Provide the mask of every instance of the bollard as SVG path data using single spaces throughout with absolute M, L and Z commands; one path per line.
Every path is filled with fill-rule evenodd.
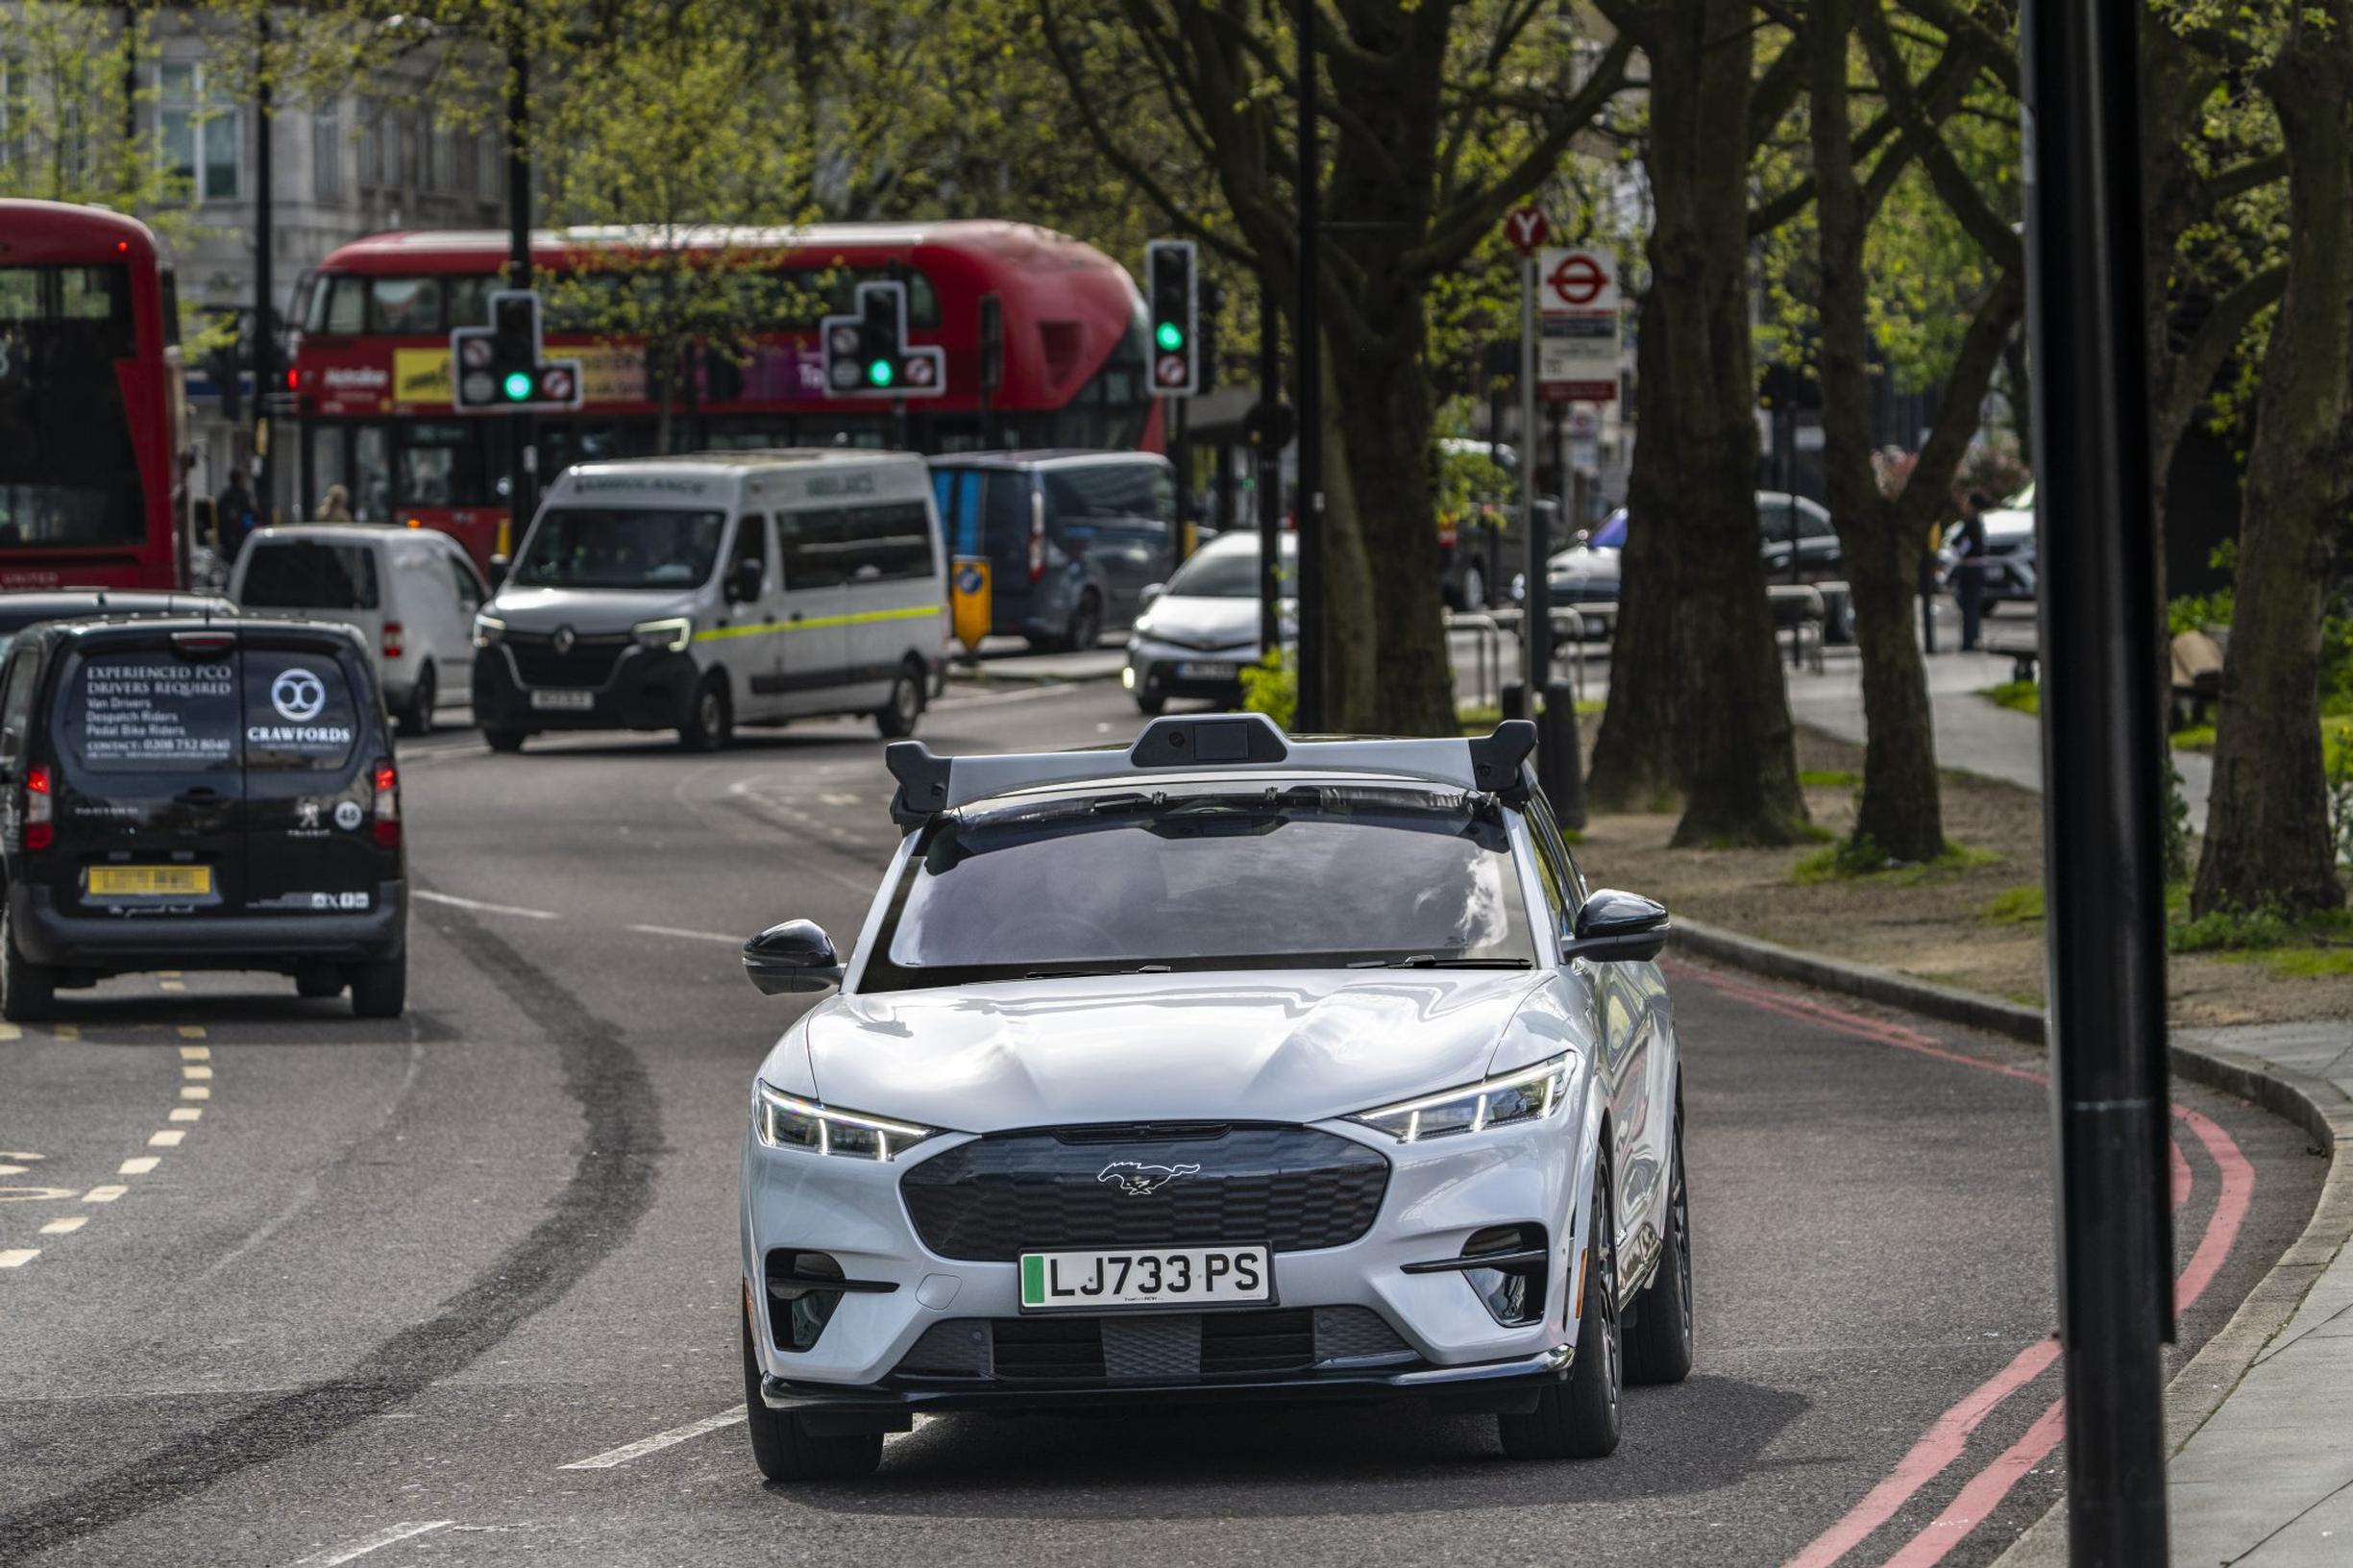
M 1538 720 L 1537 761 L 1539 779 L 1560 826 L 1580 830 L 1587 822 L 1581 772 L 1581 747 L 1572 689 L 1566 682 L 1555 681 L 1546 685 L 1544 705 Z
M 1524 681 L 1506 682 L 1501 688 L 1500 704 L 1501 715 L 1504 720 L 1525 719 L 1529 717 L 1528 687 Z

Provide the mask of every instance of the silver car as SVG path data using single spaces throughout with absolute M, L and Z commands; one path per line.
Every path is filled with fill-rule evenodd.
M 1145 608 L 1132 629 L 1122 679 L 1142 714 L 1157 715 L 1170 698 L 1198 698 L 1232 706 L 1240 700 L 1240 669 L 1260 659 L 1260 541 L 1253 531 L 1220 535 L 1187 560 L 1166 585 L 1145 589 Z M 1287 629 L 1294 614 L 1295 534 L 1282 535 L 1280 612 Z

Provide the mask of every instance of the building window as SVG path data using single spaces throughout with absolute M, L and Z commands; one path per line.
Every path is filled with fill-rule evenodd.
M 201 63 L 166 63 L 159 68 L 159 94 L 162 150 L 168 166 L 188 184 L 191 194 L 199 201 L 234 200 L 241 194 L 242 113 L 208 83 Z
M 447 127 L 429 130 L 430 152 L 428 188 L 441 192 L 453 191 L 456 186 L 455 162 L 455 133 Z
M 358 159 L 360 184 L 364 186 L 378 186 L 383 184 L 384 113 L 381 105 L 373 101 L 362 101 L 359 107 L 360 128 Z
M 502 188 L 503 147 L 501 135 L 494 132 L 483 132 L 477 137 L 477 190 L 482 197 L 495 199 Z
M 339 105 L 328 105 L 317 110 L 312 118 L 312 150 L 315 197 L 322 202 L 340 202 L 344 194 L 344 142 Z

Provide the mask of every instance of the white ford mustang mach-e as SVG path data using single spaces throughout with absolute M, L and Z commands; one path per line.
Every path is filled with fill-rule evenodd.
M 841 989 L 794 1023 L 763 1062 L 750 1100 L 741 1189 L 744 1366 L 754 1456 L 774 1481 L 866 1475 L 917 1411 L 1399 1399 L 1496 1414 L 1506 1453 L 1524 1458 L 1600 1457 L 1616 1446 L 1624 1381 L 1679 1381 L 1692 1361 L 1691 1279 L 1678 1037 L 1655 956 L 1667 935 L 1666 911 L 1634 894 L 1587 889 L 1527 765 L 1533 726 L 1511 721 L 1484 739 L 1304 742 L 1245 715 L 1159 719 L 1128 749 L 942 759 L 915 742 L 889 748 L 903 840 L 846 962 L 810 921 L 786 921 L 746 943 L 747 971 L 764 992 Z

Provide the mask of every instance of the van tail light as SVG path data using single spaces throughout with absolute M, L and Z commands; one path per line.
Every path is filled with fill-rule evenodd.
M 400 845 L 402 833 L 397 771 L 389 761 L 379 762 L 374 771 L 372 838 L 379 846 L 390 848 Z
M 1028 546 L 1028 573 L 1030 581 L 1034 583 L 1042 579 L 1045 568 L 1045 535 L 1043 502 L 1041 496 L 1032 494 L 1031 524 Z
M 54 805 L 51 775 L 48 768 L 36 766 L 28 771 L 25 778 L 24 823 L 24 847 L 28 850 L 47 849 L 54 842 Z
M 398 659 L 404 651 L 404 624 L 395 621 L 387 621 L 382 626 L 381 641 L 382 656 L 388 659 Z

